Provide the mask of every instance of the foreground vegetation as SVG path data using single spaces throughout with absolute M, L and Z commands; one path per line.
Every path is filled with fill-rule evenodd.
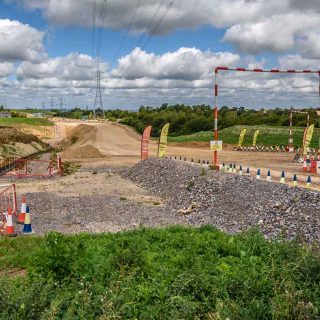
M 0 319 L 180 319 L 318 319 L 320 315 L 320 262 L 316 248 L 311 249 L 294 243 L 268 242 L 256 231 L 233 236 L 224 234 L 208 226 L 198 229 L 175 227 L 157 230 L 141 230 L 122 233 L 93 235 L 83 234 L 68 236 L 52 233 L 44 238 L 34 237 L 11 239 L 0 239 Z M 9 276 L 4 275 L 11 271 Z
M 252 146 L 254 133 L 258 128 L 260 131 L 257 141 L 257 145 L 272 146 L 280 145 L 285 146 L 288 144 L 289 134 L 289 127 L 256 126 L 251 126 L 246 125 L 242 126 L 234 126 L 220 130 L 219 133 L 219 138 L 225 143 L 235 145 L 238 143 L 240 131 L 244 128 L 248 129 L 243 143 L 244 146 Z M 175 137 L 169 136 L 169 142 L 191 142 L 195 141 L 204 142 L 208 142 L 213 139 L 213 131 L 203 131 L 190 135 L 186 135 Z M 303 139 L 304 127 L 293 127 L 293 136 L 295 147 L 301 147 Z M 316 128 L 314 131 L 313 138 L 311 142 L 311 147 L 319 148 L 320 138 L 320 129 Z

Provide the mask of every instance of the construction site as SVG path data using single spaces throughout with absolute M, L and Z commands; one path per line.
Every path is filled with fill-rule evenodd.
M 320 184 L 320 178 L 317 172 L 312 173 L 303 167 L 304 163 L 294 160 L 295 153 L 282 151 L 245 151 L 233 146 L 227 146 L 219 154 L 219 171 L 212 170 L 213 152 L 209 147 L 177 143 L 169 143 L 164 154 L 156 161 L 159 154 L 159 140 L 151 139 L 147 146 L 147 158 L 141 153 L 143 145 L 142 137 L 131 128 L 114 122 L 78 121 L 55 119 L 48 142 L 56 150 L 61 150 L 52 158 L 52 153 L 44 153 L 37 159 L 16 159 L 1 177 L 3 189 L 1 201 L 4 214 L 9 203 L 18 219 L 23 197 L 29 209 L 34 232 L 44 234 L 50 231 L 58 231 L 66 233 L 89 232 L 112 232 L 138 228 L 142 226 L 155 227 L 177 224 L 187 225 L 212 223 L 217 226 L 216 215 L 225 211 L 224 205 L 233 206 L 232 215 L 225 213 L 221 226 L 221 230 L 229 230 L 230 218 L 249 216 L 251 206 L 265 211 L 263 203 L 267 201 L 290 210 L 298 210 L 297 214 L 307 219 L 318 206 L 317 201 L 299 205 L 301 212 L 295 207 L 297 202 L 288 200 L 296 194 L 308 195 L 316 199 Z M 217 208 L 217 202 L 213 200 L 216 195 L 205 190 L 195 195 L 192 194 L 198 180 L 221 181 L 223 201 Z M 235 229 L 239 231 L 260 224 L 262 229 L 267 228 L 259 212 L 253 220 Z M 307 232 L 300 230 L 303 223 L 293 222 L 289 214 L 287 223 L 284 218 L 282 227 L 298 223 L 290 237 Z M 13 184 L 16 197 L 12 204 L 13 196 L 7 188 Z M 3 217 L 2 233 L 6 233 L 6 213 Z M 207 219 L 211 208 L 215 211 L 214 220 Z M 169 193 L 162 189 L 163 184 L 172 185 Z M 16 225 L 14 235 L 23 234 L 22 229 Z M 241 184 L 249 184 L 254 191 L 254 196 L 248 193 L 248 187 Z M 206 194 L 207 205 L 202 204 L 202 199 Z M 308 233 L 304 236 L 311 239 L 315 236 Z M 190 190 L 186 192 L 188 184 L 194 184 Z M 270 235 L 277 236 L 277 231 L 270 231 Z M 275 196 L 271 196 L 271 191 L 278 190 Z M 178 173 L 169 178 L 172 170 Z M 307 215 L 306 208 L 310 206 L 311 211 Z M 278 228 L 270 222 L 269 228 Z M 232 223 L 237 225 L 241 222 L 236 220 Z M 316 231 L 317 227 L 313 226 L 310 230 Z M 64 166 L 66 171 L 72 170 L 63 174 Z M 193 214 L 198 218 L 194 222 Z

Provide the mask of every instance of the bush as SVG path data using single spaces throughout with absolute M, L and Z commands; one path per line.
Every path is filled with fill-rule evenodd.
M 198 229 L 178 227 L 154 230 L 149 229 L 113 234 L 88 235 L 84 234 L 65 236 L 58 233 L 51 233 L 44 238 L 0 239 L 0 249 L 3 254 L 6 247 L 10 254 L 10 265 L 17 266 L 21 264 L 28 269 L 28 276 L 12 278 L 2 278 L 0 282 L 0 319 L 107 319 L 111 318 L 128 319 L 303 319 L 319 319 L 320 297 L 320 262 L 317 252 L 296 242 L 267 241 L 256 230 L 236 235 L 227 235 L 207 225 Z M 21 259 L 21 255 L 31 257 Z

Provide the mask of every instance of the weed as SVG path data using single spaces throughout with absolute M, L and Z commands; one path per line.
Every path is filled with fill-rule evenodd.
M 206 174 L 206 170 L 203 168 L 201 168 L 200 171 L 200 176 L 205 176 Z
M 122 196 L 119 198 L 121 201 L 126 201 L 128 199 L 126 197 Z
M 44 237 L 18 238 L 12 239 L 0 238 L 0 270 L 26 270 L 28 275 L 21 277 L 7 278 L 0 271 L 0 319 L 6 319 L 153 319 L 320 319 L 320 263 L 319 258 L 310 247 L 306 247 L 296 242 L 270 241 L 254 230 L 236 235 L 227 235 L 210 226 L 195 228 L 174 227 L 158 229 L 146 229 L 141 225 L 139 230 L 112 234 L 95 234 L 64 235 L 53 232 Z
M 157 206 L 161 205 L 161 202 L 157 201 L 155 201 L 154 200 L 153 205 Z
M 191 181 L 188 181 L 186 188 L 188 191 L 192 191 L 191 190 L 194 186 L 195 185 L 194 181 L 190 180 Z
M 66 176 L 71 175 L 76 172 L 78 172 L 81 167 L 81 165 L 77 164 L 71 162 L 63 161 L 62 165 L 63 167 L 63 176 Z

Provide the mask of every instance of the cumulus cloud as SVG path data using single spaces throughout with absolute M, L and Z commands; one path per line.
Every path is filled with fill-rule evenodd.
M 43 41 L 44 33 L 26 24 L 22 24 L 22 23 L 18 21 L 14 21 L 7 19 L 0 19 L 0 60 L 5 61 L 14 61 L 19 60 L 38 61 L 42 59 L 46 56 L 44 50 L 42 42 Z
M 16 73 L 19 79 L 33 79 L 38 80 L 51 79 L 70 80 L 79 81 L 92 80 L 95 78 L 94 69 L 95 63 L 91 57 L 87 55 L 83 54 L 75 53 L 71 53 L 64 57 L 59 57 L 51 59 L 48 59 L 39 63 L 23 62 L 18 68 Z M 107 65 L 102 62 L 101 67 L 102 71 L 106 71 Z
M 216 53 L 209 51 L 204 52 L 195 48 L 185 48 L 183 47 L 174 52 L 169 52 L 162 55 L 157 55 L 143 51 L 139 48 L 135 48 L 131 53 L 120 59 L 117 69 L 113 70 L 112 75 L 116 77 L 123 77 L 127 79 L 152 78 L 160 80 L 167 79 L 190 81 L 194 81 L 203 79 L 213 75 L 214 68 L 221 65 L 226 66 L 233 66 L 240 62 L 240 56 L 229 52 L 220 52 Z
M 292 49 L 296 43 L 296 39 L 300 36 L 303 36 L 307 30 L 312 30 L 320 26 L 319 16 L 313 14 L 311 15 L 296 13 L 284 15 L 277 15 L 257 22 L 251 23 L 238 24 L 231 27 L 227 30 L 223 38 L 226 41 L 234 43 L 240 51 L 252 53 L 258 53 L 262 51 L 280 52 Z
M 320 69 L 319 62 L 319 60 L 315 59 L 310 59 L 304 58 L 300 55 L 298 54 L 295 54 L 291 55 L 285 55 L 279 58 L 279 64 L 280 68 L 287 69 L 307 69 L 316 70 Z
M 13 63 L 3 62 L 5 63 L 0 63 L 0 78 L 2 77 L 6 77 L 13 73 L 14 71 L 14 65 Z
M 160 24 L 155 33 L 160 34 L 169 33 L 180 28 L 196 28 L 203 25 L 211 25 L 217 28 L 227 29 L 223 40 L 233 43 L 241 51 L 254 54 L 265 51 L 277 52 L 286 51 L 296 47 L 297 43 L 301 43 L 301 38 L 308 38 L 308 33 L 314 33 L 313 37 L 302 43 L 312 42 L 318 37 L 316 34 L 320 27 L 320 2 L 316 0 L 268 0 L 180 0 L 175 2 L 165 19 L 165 23 Z M 98 6 L 97 19 L 96 23 L 100 24 L 99 18 L 103 1 L 107 2 L 106 11 L 105 27 L 118 30 L 128 28 L 134 11 L 135 17 L 132 27 L 132 32 L 144 32 L 149 33 L 153 31 L 155 26 L 165 11 L 171 0 L 154 0 L 142 1 L 140 7 L 135 12 L 137 1 L 132 0 L 97 0 Z M 96 0 L 50 0 L 46 1 L 34 0 L 6 0 L 6 2 L 14 2 L 30 9 L 40 9 L 51 24 L 58 25 L 91 27 L 93 23 L 92 10 Z M 320 50 L 305 50 L 304 54 L 314 58 Z M 157 15 L 150 25 L 150 21 L 156 11 Z

